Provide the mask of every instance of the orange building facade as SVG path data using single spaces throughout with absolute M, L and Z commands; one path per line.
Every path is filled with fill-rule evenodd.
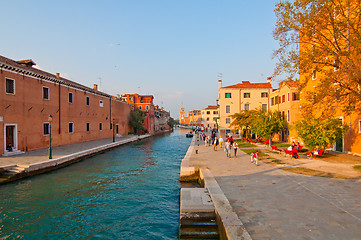
M 315 60 L 307 64 L 301 65 L 300 72 L 300 83 L 302 87 L 300 96 L 301 114 L 304 115 L 311 113 L 318 117 L 322 115 L 331 116 L 340 120 L 344 125 L 348 125 L 349 129 L 344 136 L 333 145 L 332 149 L 336 151 L 345 152 L 361 155 L 361 102 L 359 97 L 353 98 L 349 96 L 350 89 L 356 89 L 356 92 L 360 93 L 360 85 L 355 81 L 351 81 L 348 69 L 360 69 L 359 55 L 358 51 L 361 47 L 361 42 L 354 41 L 350 44 L 350 40 L 359 33 L 359 28 L 356 29 L 341 23 L 358 23 L 360 6 L 358 1 L 340 1 L 336 4 L 330 1 L 324 8 L 320 10 L 317 17 L 300 31 L 300 44 L 299 49 L 300 59 L 307 59 L 311 56 Z M 309 33 L 311 28 L 312 28 L 312 34 Z M 350 63 L 355 64 L 350 67 Z
M 32 60 L 16 61 L 0 56 L 0 136 L 0 154 L 7 153 L 6 147 L 10 145 L 13 151 L 29 151 L 48 147 L 49 143 L 50 128 L 49 115 L 52 115 L 51 128 L 51 140 L 52 146 L 56 146 L 112 137 L 117 134 L 121 135 L 128 134 L 129 128 L 128 120 L 132 106 L 97 90 L 97 86 L 90 88 L 64 78 L 58 74 L 54 75 L 32 67 L 36 64 Z
M 155 131 L 155 107 L 153 103 L 154 97 L 151 95 L 128 94 L 123 94 L 122 96 L 122 100 L 128 103 L 133 105 L 144 113 L 142 125 L 146 129 L 148 134 L 154 135 Z
M 202 122 L 201 110 L 193 110 L 188 112 L 188 116 L 187 117 L 184 108 L 182 108 L 181 107 L 179 115 L 180 113 L 179 123 L 183 125 L 200 126 L 201 126 Z

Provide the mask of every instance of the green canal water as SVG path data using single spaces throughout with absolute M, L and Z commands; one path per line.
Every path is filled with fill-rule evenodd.
M 191 139 L 185 137 L 185 131 L 178 130 L 168 135 L 156 137 L 119 147 L 113 150 L 84 160 L 80 162 L 58 170 L 12 183 L 0 186 L 0 239 L 164 239 L 177 239 L 178 231 L 179 207 L 179 192 L 180 184 L 179 180 L 180 164 L 190 144 Z

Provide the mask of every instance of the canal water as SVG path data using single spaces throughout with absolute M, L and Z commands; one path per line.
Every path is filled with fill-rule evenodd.
M 191 139 L 185 137 L 185 131 L 177 130 L 175 132 L 159 137 L 150 138 L 136 143 L 128 144 L 84 160 L 80 162 L 58 170 L 0 186 L 0 239 L 144 239 L 177 239 L 178 233 L 179 207 L 179 192 L 180 184 L 179 180 L 180 164 L 190 144 Z

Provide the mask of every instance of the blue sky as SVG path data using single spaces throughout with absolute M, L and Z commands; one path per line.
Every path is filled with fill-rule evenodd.
M 112 1 L 78 0 L 47 1 L 1 0 L 2 17 L 3 22 L 0 34 L 1 55 L 15 60 L 32 59 L 41 69 L 54 74 L 58 72 L 64 77 L 90 87 L 95 83 L 99 85 L 102 91 L 113 95 L 127 93 L 152 94 L 155 98 L 155 103 L 165 107 L 174 118 L 179 118 L 179 108 L 183 106 L 187 111 L 204 108 L 216 104 L 219 72 L 223 74 L 223 86 L 232 85 L 245 80 L 253 82 L 265 82 L 267 77 L 272 75 L 275 62 L 272 58 L 272 52 L 278 46 L 271 34 L 275 24 L 274 5 L 277 0 L 232 1 L 198 0 L 124 0 Z M 278 85 L 273 83 L 274 89 Z

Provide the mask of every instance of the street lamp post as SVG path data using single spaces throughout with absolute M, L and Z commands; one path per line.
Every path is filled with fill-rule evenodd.
M 51 159 L 52 159 L 52 155 L 51 140 L 51 129 L 52 115 L 49 115 L 48 119 L 49 123 L 49 147 L 48 158 Z
M 113 124 L 112 122 L 113 132 L 113 142 L 115 142 L 115 126 L 114 122 L 115 124 L 115 120 L 113 117 Z

